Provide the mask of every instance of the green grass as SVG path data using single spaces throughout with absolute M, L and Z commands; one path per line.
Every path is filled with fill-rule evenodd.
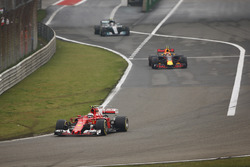
M 175 163 L 160 164 L 148 165 L 139 165 L 121 166 L 115 166 L 118 167 L 250 167 L 250 157 L 246 157 L 242 158 L 234 158 L 222 159 L 206 161 L 191 162 Z
M 0 116 L 1 120 L 0 125 L 0 140 L 4 140 L 9 139 L 36 135 L 53 132 L 55 125 L 57 119 L 68 119 L 79 114 L 84 114 L 89 112 L 89 105 L 97 104 L 101 104 L 120 78 L 127 66 L 127 63 L 117 55 L 102 49 L 65 42 L 57 40 L 57 52 L 48 63 L 18 84 L 0 96 Z
M 42 22 L 42 20 L 46 17 L 47 13 L 46 10 L 40 9 L 37 11 L 37 22 Z

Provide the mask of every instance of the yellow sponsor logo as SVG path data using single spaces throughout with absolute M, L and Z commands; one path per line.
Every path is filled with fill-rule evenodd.
M 173 61 L 169 61 L 168 60 L 167 65 L 173 65 Z

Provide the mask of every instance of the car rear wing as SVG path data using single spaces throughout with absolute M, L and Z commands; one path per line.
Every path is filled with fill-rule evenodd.
M 165 51 L 165 49 L 157 49 L 157 53 L 164 53 Z M 170 52 L 174 52 L 174 49 L 170 49 L 169 48 Z
M 102 111 L 102 114 L 118 114 L 119 113 L 118 109 L 110 108 L 108 109 L 106 109 Z

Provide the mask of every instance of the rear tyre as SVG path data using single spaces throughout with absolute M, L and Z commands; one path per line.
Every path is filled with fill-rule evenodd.
M 96 121 L 96 130 L 101 130 L 101 135 L 102 135 L 106 136 L 108 132 L 108 130 L 107 123 L 105 119 L 100 119 Z
M 101 29 L 101 34 L 100 35 L 104 37 L 105 35 L 106 37 L 107 33 L 105 29 Z
M 129 126 L 129 122 L 127 117 L 125 116 L 117 116 L 115 120 L 115 128 L 118 130 L 116 131 L 125 132 L 128 130 Z
M 183 68 L 187 68 L 188 64 L 187 63 L 187 58 L 183 56 L 180 56 L 180 63 L 184 64 L 183 65 L 182 69 Z
M 129 27 L 126 27 L 125 29 L 126 33 L 126 36 L 129 36 L 130 35 L 130 31 Z
M 99 33 L 100 35 L 100 26 L 95 26 L 94 29 L 94 34 L 98 35 Z

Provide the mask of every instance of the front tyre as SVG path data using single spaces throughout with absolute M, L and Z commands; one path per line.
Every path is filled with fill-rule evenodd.
M 183 68 L 187 68 L 188 64 L 187 61 L 187 57 L 181 56 L 180 59 L 180 63 L 184 64 L 183 65 L 182 69 Z
M 100 34 L 103 38 L 104 37 L 108 34 L 107 33 L 106 29 L 101 29 Z
M 106 136 L 108 132 L 107 121 L 104 119 L 100 119 L 96 121 L 96 130 L 101 130 L 100 136 L 101 135 L 102 135 Z
M 115 119 L 115 128 L 118 130 L 116 131 L 125 132 L 128 130 L 129 126 L 129 122 L 127 117 L 125 116 L 117 116 Z
M 100 26 L 95 26 L 94 29 L 94 34 L 98 35 L 99 33 L 100 35 Z
M 151 66 L 152 64 L 152 56 L 149 56 L 148 59 L 148 65 Z
M 159 62 L 159 58 L 157 57 L 152 57 L 152 60 L 151 65 L 152 69 L 158 69 L 158 66 L 157 66 Z
M 67 121 L 62 119 L 61 119 L 57 121 L 56 126 L 56 130 L 67 130 L 68 128 Z
M 61 120 L 57 120 L 56 124 L 56 128 L 55 129 L 54 134 L 60 136 L 64 136 L 62 134 L 64 130 L 68 130 L 68 124 L 66 120 L 60 119 Z

